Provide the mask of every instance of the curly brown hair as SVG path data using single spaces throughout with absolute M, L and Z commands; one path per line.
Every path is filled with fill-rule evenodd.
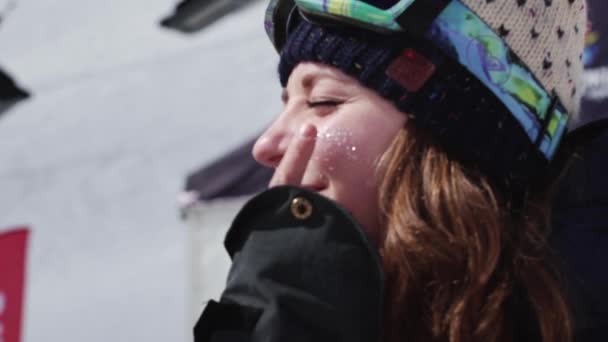
M 384 341 L 415 341 L 478 342 L 534 340 L 548 342 L 572 341 L 572 325 L 569 309 L 556 272 L 552 266 L 547 240 L 549 221 L 548 189 L 531 191 L 522 209 L 515 214 L 508 199 L 482 172 L 449 157 L 433 140 L 412 125 L 402 129 L 381 161 L 383 175 L 380 187 L 380 206 L 386 231 L 381 248 L 386 275 L 385 335 Z

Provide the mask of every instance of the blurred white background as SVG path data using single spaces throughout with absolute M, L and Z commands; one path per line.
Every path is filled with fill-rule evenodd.
M 279 109 L 279 87 L 275 70 L 277 58 L 263 31 L 264 1 L 260 1 L 191 36 L 162 29 L 157 22 L 173 11 L 176 0 L 19 0 L 14 10 L 0 23 L 0 66 L 34 96 L 0 115 L 0 228 L 27 223 L 33 229 L 28 262 L 24 333 L 26 342 L 191 341 L 191 304 L 202 299 L 190 296 L 191 275 L 186 226 L 179 219 L 175 198 L 181 189 L 186 174 L 261 131 Z M 0 0 L 0 8 L 11 1 Z

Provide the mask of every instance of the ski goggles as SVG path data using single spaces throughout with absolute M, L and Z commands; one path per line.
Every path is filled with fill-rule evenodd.
M 389 5 L 374 5 L 372 0 L 271 0 L 266 13 L 265 25 L 266 31 L 275 48 L 280 52 L 299 17 L 322 26 L 349 26 L 389 35 L 404 34 L 429 41 L 445 54 L 456 60 L 485 85 L 507 108 L 525 131 L 530 141 L 548 161 L 552 159 L 566 131 L 569 115 L 555 93 L 549 93 L 523 62 L 519 59 L 502 38 L 475 13 L 458 0 L 395 0 Z

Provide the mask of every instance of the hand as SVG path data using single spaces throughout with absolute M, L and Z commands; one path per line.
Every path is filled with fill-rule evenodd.
M 293 138 L 284 155 L 276 169 L 268 187 L 284 185 L 289 185 L 300 186 L 306 169 L 313 152 L 315 145 L 317 130 L 315 126 L 308 124 L 303 126 L 298 135 Z

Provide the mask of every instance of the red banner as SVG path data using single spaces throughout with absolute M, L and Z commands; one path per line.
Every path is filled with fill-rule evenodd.
M 21 342 L 21 334 L 24 290 L 25 270 L 27 242 L 29 231 L 25 228 L 8 231 L 0 234 L 0 342 Z

